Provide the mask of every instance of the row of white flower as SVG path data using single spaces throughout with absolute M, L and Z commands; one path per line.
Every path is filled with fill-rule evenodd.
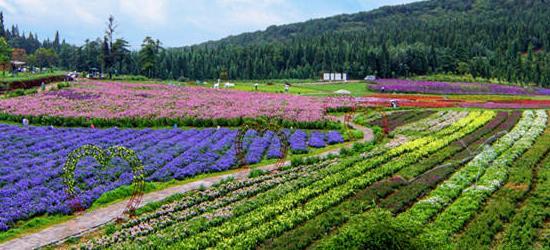
M 430 226 L 430 230 L 427 230 L 427 236 L 433 239 L 437 238 L 437 242 L 446 242 L 452 234 L 460 230 L 469 218 L 482 206 L 485 199 L 504 184 L 508 175 L 509 167 L 512 163 L 534 144 L 536 139 L 541 135 L 546 127 L 547 119 L 547 115 L 545 111 L 536 111 L 536 118 L 532 121 L 531 126 L 527 131 L 521 131 L 524 135 L 518 140 L 514 142 L 512 147 L 508 149 L 497 158 L 486 170 L 484 175 L 480 177 L 477 183 L 464 190 L 460 197 L 440 214 L 436 218 Z
M 481 175 L 482 175 L 492 162 L 500 155 L 512 146 L 516 141 L 524 136 L 531 127 L 537 117 L 542 115 L 538 111 L 536 117 L 534 111 L 524 111 L 522 118 L 510 132 L 500 138 L 491 146 L 485 146 L 484 150 L 462 168 L 455 173 L 435 189 L 423 199 L 415 204 L 408 210 L 397 217 L 413 223 L 425 223 L 442 209 L 450 202 L 460 195 L 464 189 L 470 185 Z
M 414 132 L 427 131 L 436 131 L 445 127 L 465 117 L 469 112 L 444 111 L 440 111 L 427 117 L 417 121 L 398 127 L 393 133 L 397 134 L 404 133 L 410 131 Z

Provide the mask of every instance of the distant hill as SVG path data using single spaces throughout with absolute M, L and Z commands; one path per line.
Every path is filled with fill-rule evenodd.
M 172 64 L 178 65 L 176 71 L 165 72 L 173 77 L 182 74 L 191 78 L 216 78 L 220 71 L 227 70 L 231 78 L 298 78 L 317 77 L 322 71 L 345 71 L 357 79 L 371 73 L 386 77 L 428 74 L 438 72 L 468 73 L 485 77 L 495 77 L 515 82 L 525 82 L 550 83 L 550 59 L 547 49 L 550 44 L 550 3 L 544 0 L 438 0 L 418 2 L 404 5 L 384 7 L 372 11 L 341 15 L 281 26 L 272 26 L 263 31 L 246 33 L 192 46 L 170 50 Z
M 394 25 L 402 25 L 404 20 L 413 21 L 406 26 L 413 27 L 419 22 L 418 18 L 429 19 L 446 15 L 455 15 L 460 13 L 462 15 L 478 15 L 478 13 L 464 13 L 470 12 L 476 8 L 474 1 L 448 1 L 424 1 L 403 5 L 381 7 L 375 10 L 350 14 L 344 14 L 330 17 L 311 20 L 303 22 L 277 26 L 275 25 L 269 27 L 263 31 L 250 32 L 228 37 L 217 41 L 212 41 L 205 43 L 211 45 L 224 44 L 243 45 L 247 45 L 279 41 L 288 41 L 289 39 L 298 37 L 302 38 L 313 37 L 332 32 L 368 32 L 379 33 L 374 30 L 385 27 L 398 28 Z M 514 2 L 494 1 L 484 9 L 493 11 L 497 8 L 515 8 L 519 7 Z M 490 4 L 486 1 L 485 5 Z
M 122 49 L 115 66 L 118 72 L 124 74 L 145 74 L 150 77 L 168 79 L 217 79 L 227 75 L 230 79 L 305 78 L 319 78 L 322 72 L 345 72 L 352 78 L 359 79 L 372 74 L 382 77 L 397 77 L 445 73 L 466 74 L 521 84 L 534 83 L 542 87 L 550 87 L 550 0 L 432 0 L 401 5 L 384 7 L 370 11 L 311 20 L 304 22 L 270 27 L 263 31 L 251 32 L 190 46 L 162 50 L 154 49 L 153 66 L 146 69 L 138 53 Z M 51 48 L 58 54 L 57 67 L 83 71 L 93 68 L 104 68 L 104 39 L 87 40 L 83 46 L 74 46 L 63 42 L 57 33 L 54 40 L 40 42 L 36 35 L 20 33 L 16 25 L 6 30 L 0 17 L 0 33 L 14 48 L 24 48 L 29 54 L 39 48 Z

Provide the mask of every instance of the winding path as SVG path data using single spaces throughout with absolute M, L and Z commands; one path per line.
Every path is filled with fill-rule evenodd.
M 0 244 L 0 249 L 4 250 L 33 249 L 62 242 L 70 237 L 79 236 L 92 231 L 103 225 L 116 219 L 122 214 L 127 204 L 127 199 L 105 207 L 85 212 L 81 215 L 62 223 L 57 224 L 35 233 L 29 234 Z M 187 192 L 202 187 L 209 187 L 225 178 L 232 177 L 238 180 L 246 179 L 251 169 L 243 169 L 234 173 L 207 178 L 184 184 L 145 194 L 142 201 L 141 206 L 151 202 L 160 201 L 174 194 Z M 362 131 L 364 135 L 362 142 L 370 141 L 374 139 L 374 135 L 371 129 L 352 123 L 351 126 L 355 129 Z M 266 165 L 258 168 L 270 171 L 277 169 L 276 164 Z M 330 154 L 337 154 L 341 147 L 317 155 L 322 156 Z M 334 117 L 332 118 L 342 122 L 344 118 Z M 286 161 L 285 165 L 290 164 L 290 161 Z M 344 146 L 350 147 L 349 143 Z

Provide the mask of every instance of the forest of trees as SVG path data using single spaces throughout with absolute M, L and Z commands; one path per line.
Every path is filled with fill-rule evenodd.
M 398 6 L 386 7 L 371 11 L 312 20 L 301 23 L 270 27 L 263 31 L 247 33 L 197 45 L 178 48 L 162 48 L 160 41 L 145 37 L 141 51 L 130 51 L 125 40 L 120 38 L 116 39 L 106 33 L 105 37 L 86 41 L 83 46 L 73 46 L 59 40 L 59 33 L 53 41 L 46 40 L 41 43 L 36 36 L 20 34 L 16 26 L 8 30 L 2 26 L 1 35 L 6 37 L 12 47 L 23 48 L 31 55 L 39 48 L 52 49 L 57 55 L 57 66 L 73 70 L 85 71 L 91 68 L 99 68 L 107 72 L 115 72 L 123 74 L 142 74 L 150 77 L 166 79 L 217 79 L 221 72 L 227 72 L 231 79 L 302 78 L 318 78 L 321 72 L 330 71 L 347 72 L 351 78 L 362 78 L 366 75 L 373 74 L 383 77 L 394 77 L 443 73 L 465 74 L 519 83 L 535 83 L 540 86 L 550 87 L 550 24 L 550 3 L 546 0 L 433 0 Z

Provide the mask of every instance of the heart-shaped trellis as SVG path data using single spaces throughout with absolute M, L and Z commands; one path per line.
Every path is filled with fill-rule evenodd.
M 287 155 L 289 145 L 287 135 L 283 132 L 282 128 L 282 119 L 278 118 L 268 117 L 264 117 L 262 118 L 258 118 L 252 121 L 248 121 L 243 124 L 240 128 L 236 137 L 235 141 L 235 145 L 237 160 L 237 165 L 246 167 L 248 164 L 246 160 L 246 151 L 243 146 L 243 142 L 244 142 L 247 131 L 251 130 L 255 130 L 258 134 L 259 137 L 263 136 L 266 132 L 270 131 L 276 134 L 280 140 L 281 146 L 280 152 L 282 157 L 276 162 L 277 167 L 282 167 L 285 163 Z
M 144 166 L 134 151 L 122 146 L 112 146 L 105 150 L 99 147 L 92 145 L 84 145 L 70 153 L 63 168 L 63 181 L 66 187 L 66 192 L 70 201 L 77 199 L 77 194 L 75 190 L 75 169 L 80 160 L 86 157 L 92 157 L 100 164 L 103 169 L 106 169 L 113 158 L 119 158 L 128 162 L 128 163 L 132 169 L 133 177 L 132 183 L 133 189 L 132 196 L 128 203 L 124 213 L 132 216 L 139 205 L 143 196 L 144 182 Z M 70 205 L 74 210 L 78 211 L 83 209 L 79 201 Z

